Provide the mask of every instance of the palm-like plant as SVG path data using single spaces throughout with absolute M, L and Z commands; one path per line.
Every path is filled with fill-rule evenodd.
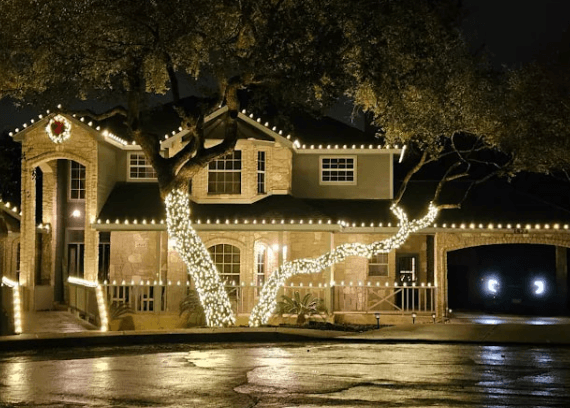
M 191 290 L 187 296 L 180 302 L 179 309 L 179 316 L 186 315 L 186 326 L 204 326 L 206 323 L 205 314 L 197 293 L 195 290 Z
M 132 308 L 128 304 L 120 302 L 114 301 L 109 305 L 109 314 L 108 318 L 110 322 L 111 321 L 121 319 L 125 316 L 129 314 L 133 314 L 134 312 Z
M 295 291 L 292 297 L 284 295 L 281 296 L 282 300 L 277 303 L 277 311 L 279 315 L 288 314 L 296 314 L 297 318 L 296 325 L 303 325 L 307 320 L 309 318 L 314 315 L 318 315 L 324 319 L 327 310 L 324 304 L 324 300 L 316 297 L 313 297 L 311 293 L 307 293 L 302 299 L 299 292 Z

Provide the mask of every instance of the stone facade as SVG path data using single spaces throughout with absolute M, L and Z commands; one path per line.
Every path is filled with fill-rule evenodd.
M 95 219 L 97 207 L 97 144 L 96 135 L 94 131 L 77 120 L 71 119 L 72 127 L 72 135 L 70 139 L 61 144 L 54 144 L 49 138 L 45 130 L 45 121 L 38 122 L 19 134 L 22 144 L 22 167 L 21 172 L 22 186 L 21 205 L 22 209 L 21 228 L 21 240 L 20 283 L 27 289 L 32 291 L 36 283 L 35 275 L 36 267 L 36 206 L 35 169 L 40 166 L 47 176 L 44 182 L 44 206 L 42 214 L 42 222 L 55 225 L 53 200 L 55 188 L 54 161 L 60 159 L 72 160 L 85 166 L 86 170 L 84 227 L 85 257 L 85 277 L 92 280 L 96 279 L 98 255 L 97 251 L 98 233 L 90 227 L 90 223 Z M 52 257 L 46 267 L 49 269 L 50 281 L 53 280 L 54 267 Z M 33 308 L 33 295 L 26 306 Z
M 114 145 L 89 126 L 73 118 L 68 118 L 73 126 L 70 139 L 61 144 L 54 144 L 45 133 L 46 118 L 18 133 L 17 140 L 22 142 L 21 237 L 10 235 L 2 240 L 2 266 L 4 271 L 15 271 L 15 252 L 18 240 L 22 242 L 19 268 L 21 285 L 32 292 L 37 284 L 54 285 L 58 264 L 55 254 L 65 228 L 58 228 L 58 182 L 62 169 L 57 164 L 58 159 L 74 161 L 86 167 L 85 196 L 81 218 L 74 220 L 74 227 L 84 230 L 84 279 L 97 280 L 99 231 L 92 225 L 117 180 L 124 181 L 128 170 L 127 152 L 140 150 L 135 146 Z M 393 285 L 398 279 L 398 258 L 404 256 L 417 257 L 417 282 L 438 286 L 437 313 L 441 318 L 446 315 L 448 294 L 447 271 L 447 252 L 473 246 L 509 243 L 544 244 L 570 248 L 570 233 L 566 230 L 486 230 L 432 229 L 412 236 L 398 249 L 388 253 L 388 276 L 369 276 L 367 259 L 352 257 L 317 274 L 296 276 L 290 282 L 306 286 L 344 282 L 348 285 Z M 243 226 L 216 230 L 196 226 L 206 248 L 219 244 L 231 244 L 240 250 L 240 282 L 248 285 L 257 282 L 257 253 L 264 247 L 266 276 L 286 261 L 304 258 L 314 258 L 344 243 L 370 243 L 388 238 L 395 228 L 346 230 L 338 226 L 310 228 L 305 224 L 288 227 L 244 230 Z M 199 203 L 252 203 L 271 195 L 292 194 L 294 150 L 282 137 L 271 141 L 247 136 L 238 140 L 236 148 L 242 153 L 241 194 L 208 194 L 208 168 L 201 169 L 192 180 L 192 199 Z M 109 273 L 110 281 L 123 282 L 158 281 L 187 282 L 186 267 L 173 249 L 164 227 L 154 226 L 148 230 L 130 231 L 123 225 L 111 230 Z M 51 226 L 49 232 L 42 232 L 41 249 L 37 236 L 35 172 L 39 167 L 43 175 L 41 223 Z M 260 151 L 265 152 L 265 191 L 259 194 L 257 183 L 257 158 Z M 386 179 L 392 180 L 392 153 L 383 155 Z M 175 137 L 167 149 L 171 156 L 181 147 L 180 139 Z M 28 307 L 33 308 L 34 296 L 28 296 Z M 331 289 L 327 299 L 329 306 L 333 304 Z M 382 196 L 391 197 L 391 186 Z M 560 255 L 560 269 L 566 268 Z M 376 158 L 369 151 L 367 160 Z M 122 174 L 113 179 L 112 173 Z
M 447 274 L 447 254 L 451 251 L 465 248 L 485 245 L 506 244 L 539 244 L 552 245 L 558 247 L 570 248 L 570 235 L 567 230 L 549 230 L 531 231 L 527 230 L 517 231 L 510 230 L 506 231 L 495 230 L 495 231 L 484 230 L 484 231 L 440 232 L 436 233 L 435 238 L 435 243 L 436 252 L 435 261 L 436 283 L 439 287 L 437 310 L 438 316 L 445 316 L 447 313 L 448 291 L 449 293 Z M 562 268 L 566 272 L 566 261 L 561 267 L 561 271 L 556 274 L 563 274 Z M 566 273 L 565 283 L 567 286 L 567 271 Z

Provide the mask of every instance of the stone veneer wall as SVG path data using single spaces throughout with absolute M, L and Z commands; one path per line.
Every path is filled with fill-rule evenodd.
M 0 275 L 5 276 L 13 280 L 16 280 L 16 271 L 18 270 L 17 259 L 17 249 L 19 241 L 20 235 L 21 234 L 10 232 L 4 237 L 0 238 Z
M 268 276 L 281 262 L 301 258 L 313 258 L 328 252 L 331 248 L 342 244 L 359 242 L 367 244 L 387 238 L 390 235 L 378 234 L 348 234 L 327 232 L 283 231 L 201 231 L 199 234 L 207 248 L 221 243 L 233 245 L 240 249 L 240 261 L 241 281 L 249 285 L 256 277 L 256 245 L 266 246 L 268 253 Z M 165 232 L 111 232 L 111 258 L 110 275 L 112 280 L 125 281 L 144 279 L 159 279 L 158 270 L 164 271 L 160 278 L 173 281 L 186 281 L 186 267 L 168 242 Z M 368 277 L 368 259 L 350 256 L 346 261 L 335 265 L 318 274 L 298 275 L 290 279 L 290 283 L 316 284 L 328 283 L 333 279 L 337 282 L 343 281 L 364 282 L 368 281 L 392 284 L 396 279 L 396 251 L 390 251 L 389 256 L 389 275 L 385 277 Z M 418 253 L 420 258 L 420 278 L 425 278 L 426 264 L 426 240 L 423 234 L 411 238 L 402 249 L 406 252 Z M 287 246 L 285 259 L 282 251 Z
M 447 254 L 450 251 L 476 246 L 502 244 L 542 244 L 570 248 L 570 232 L 561 230 L 548 232 L 542 231 L 538 231 L 518 233 L 497 230 L 494 232 L 437 232 L 435 238 L 435 272 L 436 282 L 438 286 L 438 297 L 437 312 L 438 316 L 445 316 L 448 306 Z
M 236 150 L 242 151 L 242 166 L 241 177 L 242 181 L 241 190 L 241 194 L 237 195 L 233 194 L 208 194 L 208 168 L 207 166 L 198 172 L 194 177 L 192 181 L 192 195 L 196 200 L 211 199 L 240 199 L 252 201 L 264 195 L 257 194 L 257 151 L 266 151 L 266 194 L 278 193 L 281 194 L 290 192 L 291 188 L 292 160 L 292 153 L 289 148 L 283 146 L 278 143 L 255 140 L 239 140 L 236 146 Z M 180 144 L 176 144 L 170 153 L 172 156 L 181 146 Z
M 97 140 L 92 130 L 75 119 L 69 119 L 72 124 L 71 135 L 70 139 L 61 144 L 55 144 L 50 140 L 45 131 L 47 118 L 37 122 L 18 135 L 22 139 L 21 200 L 22 211 L 21 226 L 21 258 L 20 267 L 21 273 L 20 280 L 21 284 L 29 289 L 33 289 L 34 283 L 36 236 L 35 207 L 35 181 L 33 177 L 34 168 L 57 159 L 73 160 L 86 166 L 85 229 L 84 241 L 85 245 L 85 279 L 95 280 L 97 276 L 98 248 L 98 233 L 90 228 L 90 222 L 96 217 L 97 203 Z M 52 183 L 48 180 L 48 190 Z M 50 224 L 55 224 L 54 218 Z M 27 303 L 27 307 L 34 305 Z M 46 213 L 46 218 L 51 215 Z M 54 280 L 52 275 L 49 280 Z

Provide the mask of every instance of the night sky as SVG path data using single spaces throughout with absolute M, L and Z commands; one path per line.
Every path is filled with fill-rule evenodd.
M 484 43 L 491 54 L 493 64 L 497 66 L 524 63 L 540 57 L 541 53 L 548 48 L 554 47 L 565 38 L 567 42 L 570 36 L 567 31 L 570 25 L 570 21 L 568 17 L 570 10 L 570 2 L 566 0 L 462 0 L 467 14 L 464 24 L 464 28 L 468 38 L 476 50 Z M 38 112 L 31 108 L 17 109 L 12 105 L 4 101 L 0 103 L 0 131 L 11 131 L 36 116 Z M 345 103 L 333 110 L 332 115 L 346 121 L 350 115 L 350 109 Z

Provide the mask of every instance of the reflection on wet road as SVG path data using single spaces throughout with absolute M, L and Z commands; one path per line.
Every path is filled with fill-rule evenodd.
M 483 407 L 511 406 L 515 407 L 566 406 L 570 400 L 570 349 L 458 345 L 412 345 L 271 344 L 267 345 L 218 345 L 210 347 L 186 345 L 113 348 L 41 352 L 18 354 L 0 354 L 0 407 L 234 407 L 363 407 L 392 406 L 415 407 L 437 406 L 452 407 L 472 406 Z

